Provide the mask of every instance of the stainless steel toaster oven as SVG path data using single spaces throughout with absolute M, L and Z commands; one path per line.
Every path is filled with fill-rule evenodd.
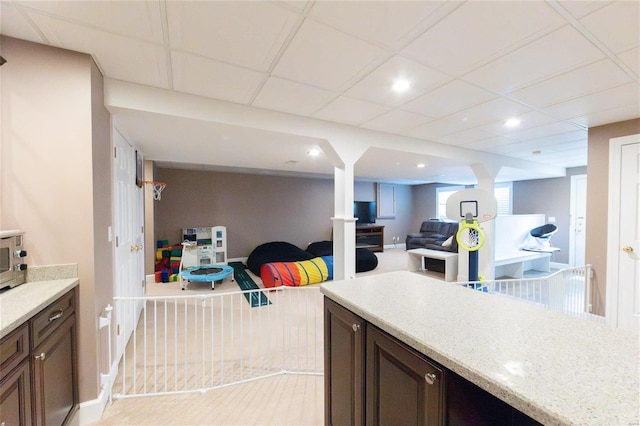
M 27 253 L 24 247 L 24 233 L 15 229 L 10 231 L 0 231 L 0 290 L 7 288 L 11 288 L 23 283 L 26 281 L 26 272 L 27 268 L 26 259 Z

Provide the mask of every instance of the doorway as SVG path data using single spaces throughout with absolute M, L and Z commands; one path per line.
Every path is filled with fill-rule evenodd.
M 609 164 L 609 200 L 608 223 L 607 257 L 606 314 L 609 325 L 638 333 L 640 320 L 640 224 L 638 219 L 640 215 L 639 207 L 640 197 L 640 134 L 610 139 Z

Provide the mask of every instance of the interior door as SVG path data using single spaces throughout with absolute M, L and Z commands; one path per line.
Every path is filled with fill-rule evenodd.
M 629 330 L 637 334 L 640 330 L 640 167 L 640 134 L 627 137 L 613 139 L 609 142 L 611 147 L 610 156 L 610 198 L 607 279 L 607 319 L 612 325 Z
M 121 297 L 144 296 L 144 288 L 140 276 L 144 276 L 143 268 L 142 231 L 141 225 L 143 220 L 141 191 L 136 185 L 136 165 L 135 150 L 115 128 L 114 131 L 114 224 L 115 246 L 114 297 Z M 120 359 L 130 335 L 134 329 L 143 305 L 133 306 L 115 303 L 116 336 L 116 361 Z
M 569 265 L 573 267 L 585 265 L 586 225 L 586 218 L 587 180 L 586 175 L 577 175 L 571 177 L 571 195 L 570 218 L 570 230 Z

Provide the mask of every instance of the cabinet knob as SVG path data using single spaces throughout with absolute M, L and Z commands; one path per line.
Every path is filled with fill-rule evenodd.
M 425 377 L 425 381 L 430 385 L 433 385 L 437 379 L 437 378 L 436 374 L 432 373 L 426 373 L 424 377 Z
M 356 332 L 360 329 L 360 325 L 359 324 L 355 324 L 355 322 L 352 326 L 354 332 Z
M 632 253 L 634 251 L 633 247 L 629 246 L 626 246 L 621 249 L 626 253 Z
M 36 355 L 35 358 L 37 360 L 44 361 L 46 357 L 46 355 L 44 352 L 39 355 Z

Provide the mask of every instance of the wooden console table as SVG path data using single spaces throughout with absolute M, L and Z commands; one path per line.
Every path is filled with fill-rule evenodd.
M 370 225 L 358 225 L 355 230 L 356 244 L 356 248 L 367 248 L 373 252 L 384 252 L 384 226 Z

